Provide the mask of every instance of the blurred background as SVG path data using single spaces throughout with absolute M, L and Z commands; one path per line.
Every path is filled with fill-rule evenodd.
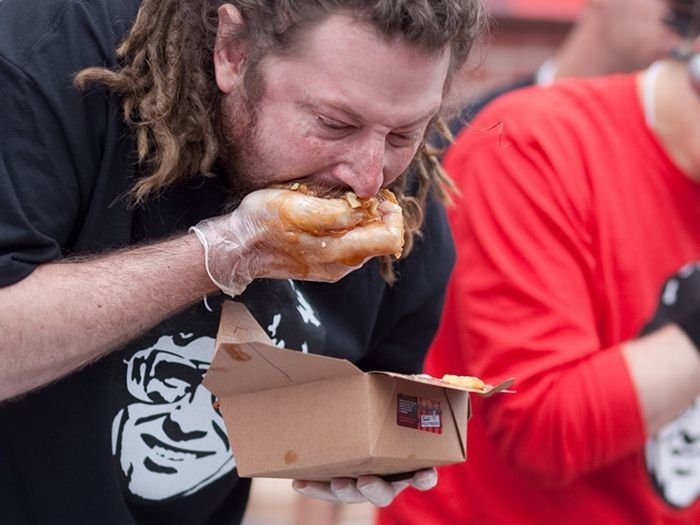
M 546 60 L 551 57 L 567 35 L 586 0 L 485 0 L 492 16 L 492 31 L 488 45 L 481 53 L 474 53 L 474 60 L 478 62 L 478 69 L 471 74 L 467 86 L 477 96 L 498 86 L 508 84 L 530 74 Z
M 518 80 L 530 74 L 553 55 L 571 28 L 586 0 L 485 0 L 492 15 L 492 31 L 486 47 L 474 53 L 474 65 L 479 67 L 471 69 L 462 91 L 458 94 L 459 100 L 465 103 L 495 88 Z M 311 525 L 334 522 L 338 525 L 370 525 L 372 521 L 373 507 L 368 504 L 348 505 L 336 508 L 313 503 L 305 506 L 305 512 L 313 512 L 314 517 L 298 517 L 294 519 L 295 512 L 299 512 L 299 503 L 301 499 L 291 488 L 291 480 L 255 479 L 253 485 L 250 501 L 243 525 Z M 338 514 L 335 518 L 324 518 L 324 514 Z

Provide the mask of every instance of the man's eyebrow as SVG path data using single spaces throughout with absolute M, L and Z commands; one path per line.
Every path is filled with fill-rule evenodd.
M 347 118 L 353 122 L 364 122 L 365 120 L 348 106 L 342 103 L 322 103 L 302 102 L 301 107 L 314 112 L 337 111 L 343 113 Z M 427 120 L 429 122 L 435 118 L 440 108 L 438 106 L 425 113 L 425 114 L 409 122 L 390 127 L 393 129 L 401 129 L 410 128 L 419 124 Z

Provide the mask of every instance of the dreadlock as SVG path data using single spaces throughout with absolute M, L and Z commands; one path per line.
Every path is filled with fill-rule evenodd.
M 117 54 L 124 66 L 115 71 L 104 68 L 88 68 L 78 73 L 74 83 L 83 90 L 90 83 L 101 84 L 121 96 L 124 119 L 135 131 L 138 160 L 145 165 L 147 175 L 136 182 L 131 192 L 136 205 L 143 202 L 147 196 L 187 177 L 208 173 L 218 154 L 219 147 L 214 126 L 216 110 L 221 96 L 214 81 L 213 58 L 213 45 L 216 32 L 218 2 L 198 2 L 146 0 L 142 4 L 130 33 L 117 50 Z

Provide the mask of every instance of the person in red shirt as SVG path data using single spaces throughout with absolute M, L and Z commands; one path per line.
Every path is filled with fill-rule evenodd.
M 441 468 L 439 486 L 423 494 L 409 489 L 378 515 L 380 525 L 553 524 L 680 525 L 700 524 L 700 111 L 700 89 L 693 87 L 700 26 L 700 0 L 671 1 L 668 22 L 687 39 L 688 46 L 639 74 L 561 81 L 549 87 L 535 87 L 505 95 L 483 111 L 452 147 L 443 162 L 463 193 L 450 218 L 459 253 L 440 330 L 427 359 L 426 372 L 436 376 L 446 373 L 476 375 L 492 383 L 514 376 L 518 393 L 473 400 L 473 415 L 468 428 L 468 462 Z

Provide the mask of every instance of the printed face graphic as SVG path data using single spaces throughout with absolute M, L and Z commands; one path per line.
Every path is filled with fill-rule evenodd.
M 130 492 L 145 499 L 160 500 L 190 493 L 231 471 L 235 465 L 229 446 L 222 417 L 213 407 L 214 397 L 200 383 L 211 361 L 215 341 L 209 337 L 194 338 L 162 336 L 153 347 L 135 353 L 127 362 L 127 389 L 135 401 L 117 414 L 113 423 L 113 447 L 129 486 Z
M 674 507 L 683 508 L 688 507 L 694 503 L 700 495 L 700 397 L 698 397 L 683 414 L 663 428 L 647 441 L 645 450 L 647 469 L 655 488 L 666 503 Z M 686 318 L 700 306 L 700 262 L 686 265 L 664 283 L 655 315 L 641 333 L 648 333 L 670 322 Z
M 112 423 L 112 450 L 125 479 L 128 493 L 146 500 L 159 501 L 187 496 L 200 490 L 216 480 L 232 472 L 235 466 L 221 414 L 213 408 L 214 396 L 200 384 L 213 358 L 215 339 L 200 335 L 210 330 L 192 322 L 191 317 L 185 316 L 177 321 L 176 326 L 199 326 L 197 333 L 154 336 L 125 361 L 121 378 L 125 379 L 125 398 Z M 324 348 L 325 330 L 311 305 L 294 282 L 258 280 L 248 288 L 255 301 L 247 305 L 276 345 L 283 348 L 292 348 L 306 352 L 312 349 L 318 352 Z M 210 314 L 218 323 L 218 316 L 209 310 Z
M 700 496 L 700 398 L 696 398 L 695 403 L 677 419 L 663 428 L 647 443 L 646 450 L 647 463 L 655 485 L 668 503 L 676 507 L 688 507 Z

